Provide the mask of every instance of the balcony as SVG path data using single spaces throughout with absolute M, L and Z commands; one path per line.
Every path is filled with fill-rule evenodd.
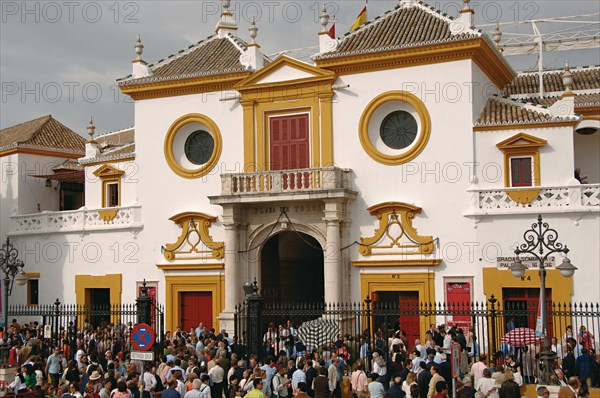
M 556 187 L 541 187 L 507 188 L 488 190 L 471 190 L 474 207 L 472 211 L 468 212 L 464 216 L 473 216 L 534 213 L 573 213 L 600 212 L 600 184 L 587 184 Z
M 225 174 L 221 175 L 221 196 L 215 197 L 210 197 L 212 203 L 216 204 L 237 203 L 248 203 L 267 200 L 276 201 L 312 199 L 321 199 L 339 197 L 355 197 L 357 193 L 352 191 L 352 185 L 350 181 L 351 170 L 332 167 L 316 168 L 245 173 Z
M 114 230 L 121 230 L 126 229 L 139 230 L 144 226 L 141 222 L 141 206 L 136 206 L 124 207 L 109 209 L 82 209 L 71 211 L 44 212 L 33 214 L 11 216 L 11 228 L 9 235 L 13 236 L 55 233 L 83 233 L 89 231 Z

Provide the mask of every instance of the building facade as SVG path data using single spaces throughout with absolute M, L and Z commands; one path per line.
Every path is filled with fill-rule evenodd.
M 468 5 L 453 19 L 420 2 L 403 0 L 392 10 L 339 39 L 328 37 L 328 15 L 321 15 L 320 49 L 309 64 L 284 55 L 273 60 L 263 55 L 254 23 L 245 42 L 226 1 L 214 35 L 152 65 L 145 63 L 139 38 L 132 74 L 117 81 L 122 92 L 135 99 L 135 127 L 95 137 L 91 120 L 88 140 L 76 166 L 85 189 L 85 206 L 67 212 L 54 203 L 39 209 L 24 206 L 31 195 L 11 182 L 2 184 L 2 236 L 16 243 L 32 280 L 39 279 L 39 302 L 63 301 L 81 304 L 133 302 L 144 279 L 158 302 L 165 303 L 167 330 L 193 327 L 199 322 L 232 331 L 234 307 L 244 299 L 242 285 L 256 279 L 266 300 L 339 303 L 370 298 L 403 302 L 482 301 L 493 296 L 501 300 L 535 301 L 540 287 L 536 270 L 528 270 L 523 278 L 514 278 L 507 267 L 523 234 L 541 214 L 570 249 L 569 257 L 579 269 L 572 278 L 562 278 L 556 270 L 548 270 L 548 286 L 553 302 L 600 301 L 597 288 L 600 277 L 600 166 L 598 152 L 600 145 L 600 67 L 588 67 L 544 72 L 545 96 L 538 97 L 535 74 L 514 72 L 497 43 L 472 26 L 473 11 Z M 6 149 L 0 148 L 3 176 L 16 161 Z M 31 304 L 30 289 L 13 289 L 13 301 Z M 35 176 L 19 164 L 13 173 L 28 182 Z M 54 191 L 43 187 L 38 195 L 57 201 Z M 573 176 L 577 167 L 588 177 L 584 184 Z M 550 263 L 558 266 L 563 260 L 558 254 Z M 36 159 L 56 160 L 38 152 Z M 61 177 L 35 172 L 59 182 Z

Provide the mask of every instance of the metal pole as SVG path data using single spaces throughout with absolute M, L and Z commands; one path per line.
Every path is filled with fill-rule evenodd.
M 10 284 L 9 275 L 5 273 L 4 284 L 4 304 L 5 308 L 4 311 L 4 322 L 5 332 L 8 337 L 9 334 L 8 328 L 9 326 L 8 321 L 9 299 L 9 292 Z
M 553 364 L 555 357 L 555 353 L 551 351 L 550 344 L 548 337 L 548 325 L 546 303 L 546 270 L 542 260 L 540 258 L 540 269 L 539 273 L 541 282 L 540 301 L 540 314 L 542 326 L 543 340 L 543 351 L 540 356 L 543 366 L 541 381 L 545 384 L 549 384 L 551 380 L 550 378 L 553 370 Z

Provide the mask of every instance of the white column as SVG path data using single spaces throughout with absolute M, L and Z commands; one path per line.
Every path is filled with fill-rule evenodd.
M 338 218 L 332 219 L 326 216 L 326 236 L 327 242 L 324 255 L 324 299 L 326 303 L 337 303 L 341 302 L 341 290 L 342 278 L 340 245 L 341 241 L 340 236 L 340 222 Z
M 225 231 L 225 254 L 224 258 L 225 284 L 225 299 L 224 312 L 234 312 L 235 306 L 239 304 L 239 295 L 238 291 L 240 287 L 238 272 L 238 255 L 237 250 L 238 246 L 237 231 L 237 226 L 232 223 L 224 225 Z

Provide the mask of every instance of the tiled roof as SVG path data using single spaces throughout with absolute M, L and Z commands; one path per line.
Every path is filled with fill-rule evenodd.
M 508 98 L 502 98 L 497 97 L 490 98 L 476 123 L 476 126 L 496 126 L 521 124 L 542 123 L 571 120 L 574 119 L 567 117 L 563 117 L 553 116 L 549 110 L 535 104 L 519 102 Z
M 593 67 L 586 67 L 571 69 L 573 77 L 573 86 L 571 87 L 573 91 L 581 90 L 600 89 L 600 67 L 597 66 Z M 535 72 L 525 72 L 518 75 L 513 82 L 504 88 L 504 95 L 516 95 L 532 93 L 533 94 L 539 92 L 539 74 Z M 544 89 L 545 92 L 561 92 L 565 91 L 562 81 L 562 76 L 565 70 L 543 71 Z
M 329 53 L 318 55 L 315 59 L 370 52 L 378 50 L 382 51 L 400 48 L 417 46 L 482 36 L 480 32 L 474 30 L 470 30 L 454 36 L 450 30 L 451 18 L 422 2 L 410 6 L 401 5 L 374 20 L 367 23 L 355 31 L 347 34 L 343 37 L 337 50 Z
M 600 93 L 595 93 L 591 94 L 578 94 L 575 98 L 575 108 L 581 107 L 596 106 L 600 106 Z M 540 98 L 532 97 L 524 100 L 536 104 L 547 106 L 551 106 L 561 98 L 558 96 L 552 96 L 550 97 L 546 97 Z
M 226 37 L 220 38 L 214 35 L 172 55 L 167 58 L 149 66 L 152 71 L 152 75 L 144 78 L 133 79 L 129 76 L 119 80 L 119 85 L 128 85 L 152 82 L 204 76 L 245 72 L 246 68 L 240 63 L 240 56 L 247 48 L 247 44 L 242 40 L 228 33 Z
M 98 144 L 100 151 L 100 153 L 97 157 L 93 158 L 80 159 L 80 164 L 84 164 L 121 159 L 135 156 L 135 129 L 132 127 L 94 137 L 94 139 Z
M 65 151 L 79 153 L 84 153 L 85 147 L 85 139 L 49 115 L 0 130 L 0 149 L 12 147 L 31 147 Z

